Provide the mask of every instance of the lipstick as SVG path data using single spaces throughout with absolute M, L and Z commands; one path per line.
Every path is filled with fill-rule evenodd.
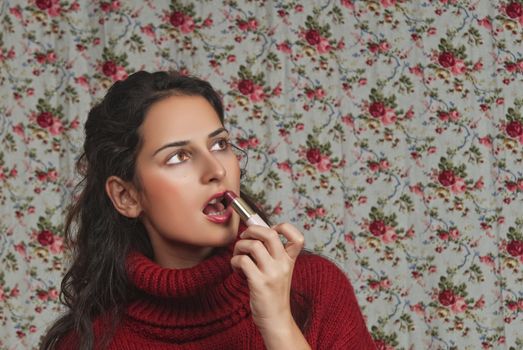
M 242 199 L 233 192 L 228 190 L 224 195 L 227 202 L 231 204 L 233 208 L 240 216 L 243 222 L 248 226 L 257 225 L 265 227 L 270 228 L 256 212 Z

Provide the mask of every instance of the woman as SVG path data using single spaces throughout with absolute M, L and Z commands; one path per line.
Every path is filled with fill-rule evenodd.
M 73 264 L 62 282 L 62 299 L 69 310 L 50 329 L 41 344 L 41 349 L 270 349 L 374 349 L 349 281 L 335 265 L 317 255 L 301 253 L 304 236 L 287 222 L 270 228 L 241 225 L 239 216 L 222 200 L 226 191 L 240 193 L 240 166 L 223 123 L 223 107 L 219 96 L 206 81 L 166 72 L 138 72 L 111 87 L 104 99 L 90 111 L 85 127 L 86 136 L 83 153 L 76 166 L 84 177 L 79 187 L 81 191 L 67 218 L 66 236 L 73 248 Z M 279 239 L 280 235 L 287 239 L 285 246 Z

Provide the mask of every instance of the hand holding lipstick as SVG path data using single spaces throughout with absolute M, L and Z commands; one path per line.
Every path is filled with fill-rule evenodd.
M 246 276 L 250 291 L 250 305 L 253 319 L 264 339 L 267 349 L 279 349 L 283 348 L 302 349 L 311 349 L 296 324 L 291 313 L 290 298 L 292 275 L 296 259 L 304 245 L 304 237 L 295 227 L 288 223 L 284 223 L 270 228 L 262 226 L 257 223 L 253 223 L 240 235 L 241 239 L 235 245 L 231 264 L 234 268 L 242 270 Z M 280 239 L 280 234 L 288 240 L 284 246 Z

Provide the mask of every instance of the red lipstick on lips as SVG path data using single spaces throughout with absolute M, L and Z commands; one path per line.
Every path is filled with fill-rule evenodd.
M 226 191 L 224 194 L 225 201 L 227 202 L 227 207 L 233 206 L 232 207 L 240 216 L 243 222 L 248 226 L 257 225 L 265 227 L 270 228 L 252 208 L 243 200 L 239 197 L 232 191 Z

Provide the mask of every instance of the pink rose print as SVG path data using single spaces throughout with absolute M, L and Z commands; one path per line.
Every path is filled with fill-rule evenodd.
M 380 168 L 380 164 L 377 162 L 369 162 L 368 165 L 369 169 L 373 172 L 377 172 Z
M 448 240 L 449 236 L 449 233 L 446 231 L 441 231 L 437 233 L 438 237 L 442 240 Z
M 104 2 L 100 4 L 100 9 L 104 12 L 109 12 L 111 9 L 111 7 L 109 3 L 105 2 Z
M 454 240 L 457 240 L 459 237 L 459 230 L 455 228 L 454 228 L 449 231 L 449 233 L 450 237 Z
M 54 17 L 58 16 L 60 15 L 62 10 L 60 4 L 59 0 L 36 0 L 35 4 L 37 8 L 43 11 L 46 11 L 49 16 Z
M 508 181 L 505 183 L 505 187 L 506 187 L 508 191 L 513 192 L 517 191 L 518 188 L 517 183 L 516 183 L 512 181 Z
M 282 162 L 277 164 L 278 169 L 279 169 L 285 172 L 290 173 L 291 173 L 291 169 L 292 171 L 290 164 L 287 162 Z
M 318 162 L 316 166 L 319 172 L 326 172 L 331 170 L 332 166 L 332 164 L 330 158 L 327 156 L 322 156 L 320 161 Z
M 194 31 L 195 25 L 193 18 L 190 16 L 185 16 L 182 25 L 180 26 L 181 32 L 186 34 L 191 32 Z
M 331 47 L 327 39 L 323 38 L 321 38 L 317 46 L 318 52 L 322 54 L 327 53 L 331 50 Z
M 394 350 L 394 347 L 386 343 L 385 341 L 381 340 L 375 340 L 374 343 L 377 349 L 380 350 Z
M 262 87 L 258 85 L 254 85 L 254 89 L 253 93 L 249 94 L 251 95 L 249 96 L 252 102 L 259 102 L 264 100 L 265 95 Z
M 379 51 L 379 45 L 376 43 L 370 43 L 368 46 L 369 50 L 373 53 L 375 53 Z
M 444 111 L 440 111 L 439 113 L 438 111 L 438 118 L 442 121 L 448 121 L 449 119 L 449 113 L 448 113 Z
M 466 184 L 464 180 L 456 176 L 454 184 L 451 185 L 451 191 L 454 193 L 461 193 L 466 191 Z
M 517 71 L 518 69 L 518 65 L 516 63 L 512 62 L 506 62 L 505 64 L 505 68 L 508 72 L 512 73 Z
M 391 243 L 397 240 L 398 238 L 396 231 L 391 227 L 386 227 L 386 231 L 385 232 L 381 237 L 382 241 L 385 243 Z
M 64 128 L 62 123 L 59 119 L 55 118 L 53 121 L 52 125 L 50 126 L 49 131 L 52 135 L 58 135 L 63 132 Z
M 387 7 L 394 6 L 396 4 L 396 0 L 381 0 L 380 2 L 382 6 Z
M 451 70 L 454 75 L 458 75 L 463 73 L 466 71 L 466 67 L 465 63 L 461 60 L 455 60 L 455 64 L 453 65 L 452 66 Z
M 467 305 L 463 297 L 456 297 L 456 298 L 455 302 L 451 305 L 451 310 L 455 313 L 460 313 L 466 311 L 467 307 Z
M 287 54 L 291 54 L 292 52 L 292 50 L 290 44 L 287 42 L 283 42 L 281 43 L 276 45 L 277 49 L 282 52 Z
M 47 301 L 48 297 L 48 293 L 46 291 L 42 290 L 41 290 L 37 292 L 37 296 L 39 300 L 46 301 Z
M 102 67 L 102 71 L 105 76 L 109 77 L 114 81 L 125 79 L 128 75 L 125 70 L 126 69 L 122 66 L 118 66 L 114 61 L 108 61 L 104 63 Z
M 48 294 L 51 299 L 53 300 L 57 300 L 59 296 L 59 294 L 58 290 L 53 288 L 54 289 L 49 290 Z
M 49 246 L 49 251 L 54 254 L 58 254 L 63 252 L 63 238 L 56 236 L 55 238 L 54 236 L 54 240 Z
M 386 107 L 385 112 L 381 117 L 380 119 L 384 126 L 385 125 L 389 125 L 395 123 L 397 120 L 397 116 L 394 110 Z
M 341 5 L 345 7 L 350 9 L 354 9 L 354 5 L 351 0 L 341 0 Z
M 518 303 L 513 301 L 507 303 L 507 307 L 510 311 L 514 311 L 513 312 L 518 310 Z

